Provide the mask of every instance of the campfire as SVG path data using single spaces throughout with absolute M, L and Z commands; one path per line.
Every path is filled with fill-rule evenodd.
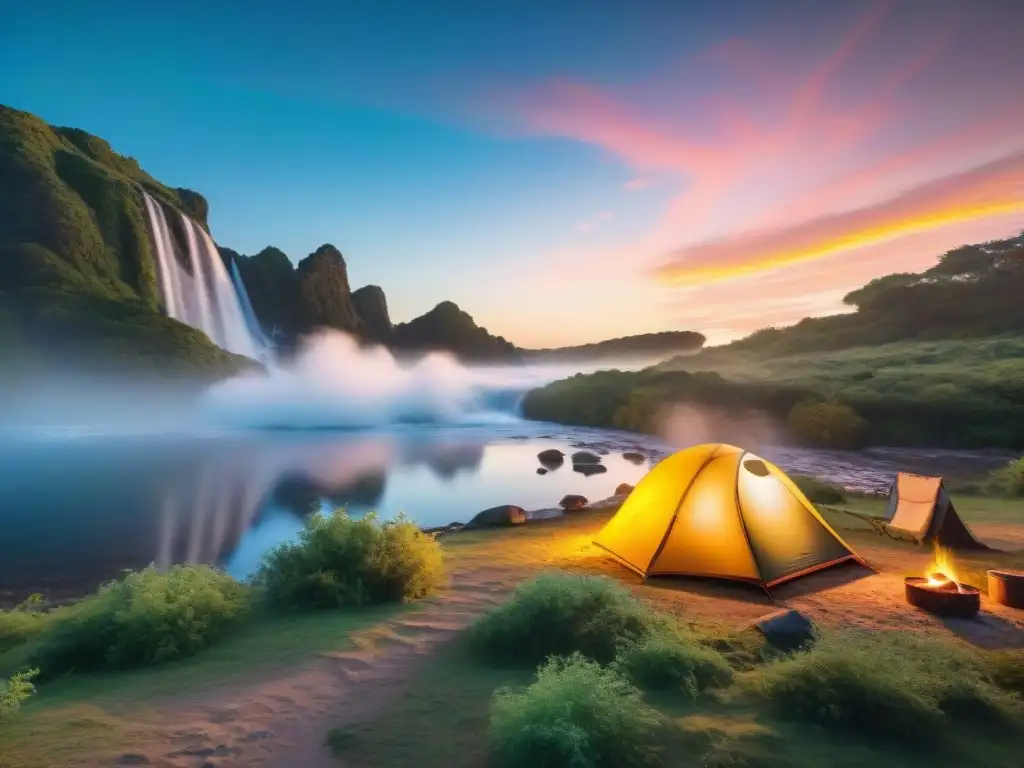
M 933 563 L 926 569 L 924 577 L 906 577 L 905 582 L 906 600 L 912 605 L 937 615 L 970 618 L 977 614 L 980 608 L 980 593 L 978 589 L 962 582 L 951 551 L 936 544 Z

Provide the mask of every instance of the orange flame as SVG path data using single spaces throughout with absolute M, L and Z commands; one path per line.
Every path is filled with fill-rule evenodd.
M 926 571 L 926 575 L 928 586 L 939 587 L 952 582 L 956 587 L 958 592 L 963 592 L 956 565 L 951 550 L 941 547 L 937 542 L 934 547 L 935 552 L 934 561 Z

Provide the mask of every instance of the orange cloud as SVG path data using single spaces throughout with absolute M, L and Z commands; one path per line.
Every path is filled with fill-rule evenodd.
M 677 252 L 673 261 L 656 271 L 660 279 L 673 285 L 686 285 L 729 278 L 818 259 L 948 225 L 1012 213 L 1024 213 L 1024 151 L 967 172 L 917 187 L 903 194 L 873 206 L 817 219 L 780 230 L 755 232 L 719 241 L 694 245 Z

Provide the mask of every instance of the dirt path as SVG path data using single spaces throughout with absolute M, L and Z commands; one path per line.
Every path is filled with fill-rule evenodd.
M 160 704 L 161 720 L 169 724 L 154 736 L 147 749 L 122 759 L 118 765 L 146 765 L 170 768 L 218 768 L 232 766 L 243 768 L 343 768 L 344 763 L 333 757 L 323 744 L 331 727 L 353 724 L 372 717 L 401 693 L 415 672 L 443 644 L 451 640 L 475 618 L 506 598 L 520 573 L 483 568 L 456 572 L 451 588 L 421 609 L 355 635 L 353 649 L 319 656 L 308 665 L 284 675 L 218 693 L 176 698 Z

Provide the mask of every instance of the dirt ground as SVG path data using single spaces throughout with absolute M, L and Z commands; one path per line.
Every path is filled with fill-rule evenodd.
M 951 633 L 986 649 L 1024 648 L 1024 612 L 997 606 L 985 598 L 977 620 L 941 620 L 907 605 L 903 595 L 903 576 L 921 574 L 932 559 L 930 550 L 895 544 L 873 534 L 850 532 L 848 542 L 874 567 L 875 572 L 850 564 L 810 576 L 774 590 L 771 600 L 763 591 L 729 584 L 680 579 L 644 582 L 603 555 L 589 542 L 612 512 L 601 510 L 500 532 L 452 534 L 444 539 L 452 580 L 451 588 L 417 610 L 356 635 L 351 650 L 317 657 L 303 667 L 264 678 L 256 669 L 248 685 L 202 691 L 157 702 L 158 722 L 130 752 L 114 758 L 113 765 L 147 765 L 179 768 L 262 767 L 344 768 L 344 762 L 330 754 L 323 744 L 330 728 L 355 725 L 368 720 L 399 696 L 417 668 L 479 615 L 506 598 L 518 582 L 548 567 L 614 575 L 661 609 L 698 624 L 742 629 L 759 617 L 783 607 L 796 608 L 824 627 L 836 626 Z M 1024 534 L 1023 526 L 1007 526 L 1015 534 Z

